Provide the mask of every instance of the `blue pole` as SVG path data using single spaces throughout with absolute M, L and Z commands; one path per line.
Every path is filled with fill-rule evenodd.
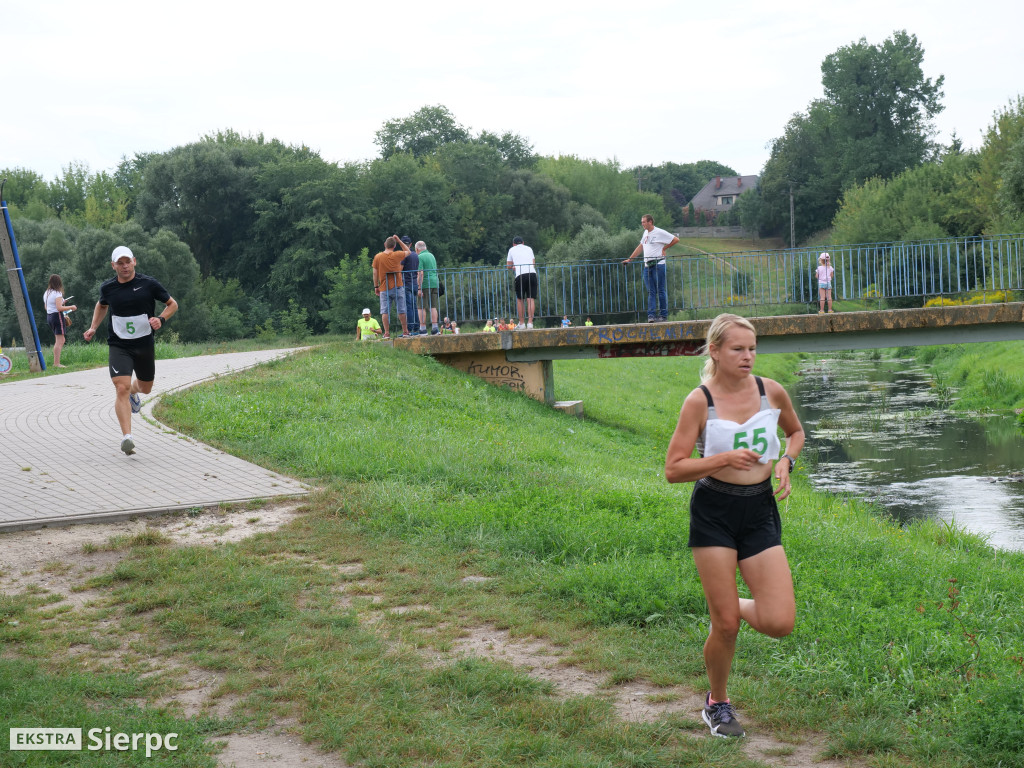
M 16 269 L 27 309 L 28 318 L 34 339 L 34 343 L 37 356 L 42 371 L 46 370 L 45 358 L 42 354 L 38 332 L 35 322 L 31 304 L 22 268 L 11 221 L 6 202 L 0 199 L 0 207 L 2 207 L 5 225 L 10 240 L 15 262 Z M 28 347 L 26 339 L 26 348 Z

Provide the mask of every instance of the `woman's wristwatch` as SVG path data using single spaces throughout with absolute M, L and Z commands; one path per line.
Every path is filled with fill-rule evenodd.
M 796 461 L 797 460 L 787 454 L 783 454 L 783 458 L 789 460 L 790 470 L 791 472 L 795 467 Z

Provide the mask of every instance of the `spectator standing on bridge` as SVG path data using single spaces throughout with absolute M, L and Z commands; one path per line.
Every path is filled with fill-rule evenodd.
M 431 326 L 430 335 L 438 335 L 439 287 L 436 259 L 429 251 L 424 241 L 419 241 L 414 245 L 418 256 L 419 271 L 417 276 L 418 294 L 422 299 L 419 310 L 419 326 L 421 335 L 427 335 L 426 324 L 429 311 Z
M 642 253 L 644 258 L 643 279 L 648 291 L 648 322 L 666 321 L 668 317 L 667 274 L 666 262 L 668 249 L 678 242 L 678 238 L 670 233 L 655 226 L 653 218 L 650 214 L 644 214 L 641 221 L 645 233 L 636 249 L 623 263 L 628 263 Z
M 804 444 L 804 433 L 787 392 L 775 381 L 751 375 L 756 355 L 756 333 L 748 320 L 729 313 L 717 316 L 708 330 L 702 384 L 687 395 L 666 455 L 665 476 L 668 483 L 695 482 L 691 498 L 689 543 L 710 611 L 710 630 L 703 650 L 710 686 L 702 716 L 714 735 L 724 737 L 745 735 L 728 697 L 727 684 L 741 621 L 771 638 L 789 635 L 795 623 L 795 602 L 792 576 L 781 540 L 781 523 L 776 501 L 790 495 L 790 473 Z M 752 598 L 739 598 L 735 577 L 738 568 Z M 786 451 L 780 459 L 779 426 L 786 436 Z M 778 485 L 773 495 L 771 479 L 773 473 Z M 696 446 L 700 458 L 691 458 Z
M 816 271 L 819 293 L 819 314 L 824 314 L 827 301 L 828 313 L 833 313 L 832 302 L 832 288 L 834 276 L 834 269 L 831 265 L 829 255 L 826 251 L 820 254 Z
M 419 289 L 419 260 L 418 253 L 413 249 L 408 251 L 402 261 L 403 277 L 406 299 L 406 310 L 408 330 L 410 335 L 419 335 L 420 331 L 419 320 L 419 314 L 417 310 L 417 296 Z M 407 235 L 401 238 L 402 243 L 412 249 L 412 239 Z
M 364 308 L 361 317 L 357 322 L 356 339 L 366 342 L 372 339 L 377 335 L 383 334 L 378 322 L 372 318 L 372 314 L 370 308 Z
M 508 252 L 506 265 L 508 269 L 513 270 L 515 275 L 514 288 L 517 301 L 518 323 L 515 330 L 532 329 L 535 311 L 535 300 L 539 291 L 539 285 L 535 265 L 535 256 L 532 248 L 524 244 L 523 238 L 516 235 L 513 239 L 513 245 Z M 526 304 L 526 315 L 524 324 L 524 300 Z
M 372 262 L 372 271 L 374 290 L 379 298 L 381 319 L 383 324 L 384 339 L 390 338 L 390 302 L 394 301 L 401 325 L 403 337 L 408 337 L 408 331 L 402 267 L 403 260 L 410 249 L 396 234 L 385 240 L 385 250 L 376 254 Z M 402 250 L 396 250 L 400 245 Z

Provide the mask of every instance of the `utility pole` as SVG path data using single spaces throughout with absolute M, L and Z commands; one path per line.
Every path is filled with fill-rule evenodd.
M 2 210 L 4 222 L 0 229 L 0 245 L 11 289 L 11 294 L 18 318 L 19 324 L 24 345 L 28 357 L 30 370 L 34 372 L 43 371 L 38 352 L 34 347 L 35 337 L 30 320 L 22 286 L 23 278 L 21 271 L 16 262 L 12 243 L 8 230 L 10 220 L 6 204 L 2 204 Z M 0 201 L 2 201 L 2 190 L 5 179 L 0 184 Z
M 789 187 L 789 196 L 790 218 L 790 247 L 795 249 L 795 219 L 794 206 L 793 185 L 790 180 Z

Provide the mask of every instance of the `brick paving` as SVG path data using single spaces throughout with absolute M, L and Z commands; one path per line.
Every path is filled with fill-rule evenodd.
M 137 453 L 128 457 L 120 451 L 120 431 L 114 411 L 114 390 L 106 368 L 45 376 L 0 384 L 0 532 L 76 523 L 106 521 L 245 500 L 307 494 L 311 488 L 303 483 L 242 460 L 187 437 L 155 421 L 151 412 L 158 396 L 284 356 L 291 350 L 267 350 L 157 361 L 157 372 L 152 394 L 143 396 L 144 410 L 133 418 L 132 431 Z

